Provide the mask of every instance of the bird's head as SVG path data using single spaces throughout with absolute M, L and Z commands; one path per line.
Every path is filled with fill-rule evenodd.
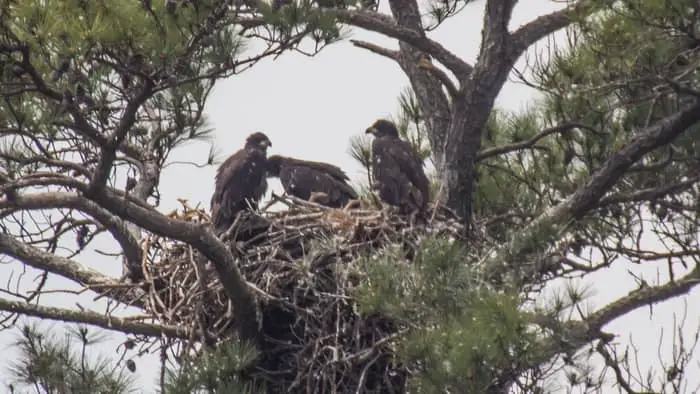
M 379 119 L 373 123 L 373 125 L 366 129 L 365 133 L 374 135 L 376 137 L 389 136 L 398 138 L 399 134 L 396 127 L 391 121 L 383 119 Z
M 277 155 L 273 155 L 268 157 L 266 163 L 267 177 L 279 177 L 281 171 L 281 167 L 283 159 L 282 156 Z
M 246 145 L 245 143 L 246 148 L 251 148 L 260 149 L 264 151 L 269 147 L 273 145 L 272 144 L 268 137 L 264 133 L 260 132 L 256 132 L 249 135 L 246 140 Z

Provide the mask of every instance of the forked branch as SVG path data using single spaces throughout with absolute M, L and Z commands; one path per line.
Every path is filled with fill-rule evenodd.
M 386 35 L 409 44 L 425 52 L 441 63 L 457 76 L 465 76 L 472 72 L 472 66 L 467 63 L 437 42 L 427 37 L 423 31 L 400 26 L 389 16 L 374 12 L 350 10 L 335 9 L 327 11 L 334 14 L 341 22 Z
M 65 208 L 78 210 L 92 217 L 107 229 L 117 241 L 120 245 L 126 259 L 130 262 L 140 262 L 142 258 L 142 251 L 136 238 L 129 232 L 125 222 L 101 207 L 97 204 L 85 198 L 73 193 L 61 193 L 45 192 L 47 193 L 25 194 L 21 194 L 17 193 L 12 199 L 0 199 L 0 209 L 15 208 L 26 210 L 33 210 L 56 209 Z M 26 187 L 36 182 L 31 182 Z M 49 182 L 54 180 L 47 179 Z

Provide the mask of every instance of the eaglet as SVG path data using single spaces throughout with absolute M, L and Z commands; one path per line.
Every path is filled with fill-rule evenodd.
M 374 135 L 371 151 L 371 170 L 374 184 L 373 188 L 378 191 L 380 198 L 386 203 L 399 207 L 401 212 L 405 214 L 417 212 L 423 213 L 429 200 L 429 182 L 423 169 L 423 161 L 419 154 L 409 142 L 401 140 L 396 126 L 388 120 L 380 119 L 367 129 L 366 133 Z
M 347 182 L 349 178 L 339 167 L 326 163 L 302 160 L 278 155 L 268 157 L 267 164 L 268 176 L 279 178 L 286 193 L 302 199 L 318 203 L 330 207 L 337 208 L 346 207 L 351 200 L 356 200 L 359 196 Z
M 257 132 L 248 136 L 244 147 L 225 160 L 218 169 L 215 180 L 215 191 L 211 199 L 211 208 L 212 222 L 215 232 L 219 234 L 227 230 L 233 223 L 239 212 L 250 209 L 256 210 L 260 200 L 267 190 L 266 171 L 266 162 L 267 148 L 272 145 L 269 139 L 264 133 Z

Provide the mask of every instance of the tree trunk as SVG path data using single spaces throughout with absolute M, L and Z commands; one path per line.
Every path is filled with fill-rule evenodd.
M 463 82 L 459 96 L 453 101 L 451 119 L 444 145 L 444 164 L 441 170 L 441 185 L 442 189 L 441 202 L 457 212 L 464 220 L 467 230 L 471 229 L 473 209 L 473 193 L 475 174 L 475 157 L 481 146 L 481 140 L 497 97 L 518 57 L 517 53 L 511 49 L 508 41 L 500 37 L 484 40 L 479 58 L 469 78 Z
M 441 168 L 443 161 L 443 148 L 451 117 L 450 105 L 441 82 L 429 72 L 418 67 L 418 63 L 421 58 L 428 57 L 426 53 L 400 40 L 398 63 L 409 79 L 418 102 L 421 115 L 425 121 L 428 131 L 428 137 L 433 154 L 432 156 L 436 168 Z M 416 0 L 389 0 L 391 11 L 399 26 L 407 27 L 419 31 L 424 32 L 422 25 L 418 6 Z

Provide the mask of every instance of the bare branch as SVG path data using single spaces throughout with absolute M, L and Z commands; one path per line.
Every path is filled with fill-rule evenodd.
M 596 347 L 596 349 L 603 358 L 606 365 L 613 370 L 618 384 L 623 389 L 629 394 L 636 394 L 639 393 L 632 389 L 628 381 L 624 378 L 622 370 L 620 367 L 619 362 L 605 347 L 605 341 L 600 341 Z
M 676 182 L 663 186 L 655 188 L 650 188 L 624 193 L 615 193 L 601 199 L 599 206 L 602 206 L 627 202 L 652 201 L 666 195 L 686 189 L 696 184 L 700 181 L 700 176 L 695 176 L 682 181 Z
M 518 53 L 522 53 L 529 47 L 541 39 L 561 29 L 566 27 L 573 22 L 573 15 L 586 15 L 594 11 L 594 2 L 587 0 L 580 0 L 574 4 L 570 5 L 563 9 L 538 17 L 522 26 L 511 34 L 512 42 L 514 48 Z
M 562 352 L 562 344 L 566 344 L 567 350 L 574 351 L 595 339 L 602 338 L 607 341 L 612 340 L 615 336 L 601 332 L 603 327 L 618 318 L 641 307 L 662 302 L 687 293 L 700 283 L 700 271 L 697 267 L 678 281 L 674 281 L 658 286 L 644 286 L 613 302 L 587 317 L 584 322 L 578 321 L 570 321 L 563 323 L 556 323 L 540 317 L 536 319 L 538 324 L 555 330 L 562 337 L 553 338 L 542 353 L 533 361 L 532 365 L 537 365 L 543 363 Z M 523 366 L 523 370 L 528 367 Z
M 125 258 L 139 266 L 142 259 L 142 252 L 138 240 L 131 235 L 125 223 L 117 217 L 112 214 L 95 203 L 75 193 L 71 193 L 47 192 L 48 193 L 28 194 L 17 194 L 11 199 L 0 199 L 0 209 L 7 208 L 18 208 L 28 210 L 65 208 L 76 209 L 93 217 L 105 227 L 119 243 L 122 248 Z
M 576 123 L 567 123 L 546 129 L 537 134 L 529 139 L 524 141 L 503 146 L 499 146 L 485 149 L 477 153 L 476 158 L 477 162 L 493 156 L 511 152 L 532 147 L 540 140 L 552 134 L 569 131 L 575 128 L 581 128 L 586 126 Z
M 381 47 L 375 44 L 360 40 L 349 40 L 354 46 L 368 50 L 374 53 L 391 59 L 397 61 L 400 52 Z
M 326 11 L 335 15 L 339 21 L 368 30 L 380 33 L 407 43 L 425 52 L 443 64 L 458 77 L 463 77 L 470 74 L 473 67 L 435 41 L 428 38 L 423 31 L 415 28 L 405 27 L 397 25 L 391 17 L 374 12 L 354 10 L 333 9 Z
M 98 286 L 102 287 L 105 285 L 118 284 L 114 279 L 106 276 L 96 271 L 86 268 L 72 260 L 46 252 L 19 241 L 10 235 L 0 234 L 0 253 L 10 256 L 34 268 L 47 271 L 61 276 L 88 288 L 91 286 Z
M 117 150 L 125 140 L 136 120 L 136 116 L 137 112 L 141 106 L 150 96 L 153 90 L 153 84 L 150 79 L 145 79 L 143 85 L 136 96 L 128 102 L 118 125 L 107 144 L 102 147 L 102 153 L 93 178 L 90 183 L 87 193 L 89 195 L 96 193 L 101 188 L 105 185 L 110 174 L 116 155 Z
M 697 267 L 692 271 L 676 281 L 671 281 L 665 284 L 657 286 L 653 286 L 643 285 L 639 288 L 630 292 L 627 296 L 621 298 L 611 303 L 589 316 L 586 320 L 586 324 L 593 330 L 600 330 L 602 327 L 616 319 L 627 314 L 632 311 L 641 307 L 662 302 L 688 293 L 696 286 L 700 284 L 700 269 Z
M 419 68 L 427 70 L 431 73 L 444 85 L 448 92 L 450 96 L 454 99 L 459 93 L 458 89 L 446 73 L 440 69 L 433 65 L 429 58 L 423 57 L 418 63 Z
M 19 313 L 26 316 L 32 316 L 44 319 L 49 319 L 72 323 L 80 323 L 94 325 L 102 328 L 131 334 L 158 337 L 165 335 L 176 338 L 188 338 L 189 334 L 187 328 L 157 324 L 151 324 L 132 321 L 128 319 L 112 316 L 107 316 L 91 311 L 78 311 L 60 308 L 33 305 L 18 301 L 11 301 L 6 299 L 0 298 L 0 310 L 15 313 Z

